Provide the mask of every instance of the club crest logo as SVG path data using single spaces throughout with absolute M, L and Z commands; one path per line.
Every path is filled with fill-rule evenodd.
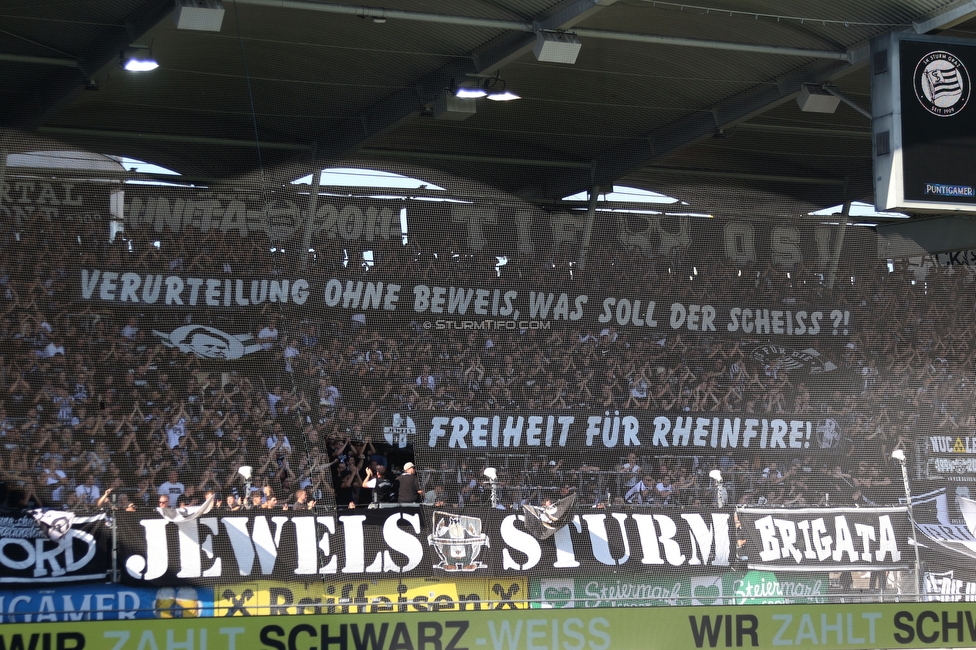
M 442 561 L 433 567 L 449 572 L 470 572 L 482 568 L 486 568 L 486 564 L 476 561 L 482 549 L 490 546 L 489 537 L 482 532 L 482 521 L 478 518 L 435 510 L 433 514 L 433 533 L 428 536 L 428 543 L 434 548 Z
M 913 76 L 915 93 L 918 100 L 927 111 L 939 117 L 949 117 L 961 112 L 968 102 L 971 90 L 970 78 L 967 70 L 959 58 L 948 52 L 939 50 L 928 53 L 918 62 Z
M 416 436 L 417 430 L 416 424 L 410 416 L 399 413 L 394 413 L 392 417 L 392 426 L 383 426 L 384 437 L 387 443 L 392 446 L 396 446 L 401 449 L 405 448 L 409 445 L 409 440 L 408 436 Z

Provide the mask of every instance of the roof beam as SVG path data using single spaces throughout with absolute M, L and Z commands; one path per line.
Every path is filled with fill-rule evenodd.
M 759 86 L 718 103 L 710 109 L 692 113 L 638 138 L 633 139 L 604 152 L 595 159 L 589 172 L 574 170 L 565 173 L 542 186 L 525 187 L 520 193 L 527 199 L 554 199 L 584 190 L 595 184 L 609 185 L 616 180 L 667 155 L 731 128 L 746 120 L 770 110 L 794 97 L 805 83 L 820 84 L 843 76 L 866 64 L 870 45 L 866 44 L 847 51 L 846 62 L 819 61 L 805 66 L 778 80 L 776 84 Z M 976 16 L 976 0 L 959 0 L 951 5 L 926 14 L 913 24 L 912 32 L 923 33 L 945 29 Z
M 95 39 L 78 60 L 74 70 L 67 67 L 39 80 L 32 92 L 22 95 L 19 101 L 12 102 L 0 109 L 0 125 L 27 130 L 34 130 L 48 119 L 62 103 L 84 88 L 94 74 L 118 57 L 121 51 L 157 24 L 173 10 L 172 0 L 148 0 L 127 17 L 123 23 L 112 27 Z
M 260 144 L 260 148 L 299 151 L 311 151 L 314 147 L 310 144 L 287 142 L 261 141 L 223 138 L 164 133 L 107 130 L 66 127 L 50 127 L 42 126 L 37 129 L 38 133 L 55 136 L 78 138 L 90 138 L 100 141 L 108 139 L 120 139 L 153 142 L 167 142 L 213 146 L 238 147 L 256 149 Z
M 0 61 L 19 63 L 78 68 L 80 63 L 76 59 L 13 54 L 7 53 L 0 53 Z
M 913 22 L 913 29 L 916 34 L 923 34 L 938 30 L 948 29 L 973 17 L 976 12 L 976 0 L 961 0 L 936 10 Z
M 329 132 L 334 135 L 318 147 L 318 157 L 332 159 L 340 157 L 357 148 L 372 138 L 419 114 L 425 105 L 433 101 L 458 79 L 462 79 L 469 73 L 490 73 L 532 50 L 535 40 L 533 34 L 516 34 L 471 54 L 470 58 L 451 63 L 429 74 L 414 84 L 390 95 L 362 111 L 359 115 L 345 120 Z M 532 21 L 544 30 L 565 29 L 612 2 L 605 0 L 565 0 L 553 10 Z M 313 3 L 302 3 L 314 8 Z M 252 4 L 256 0 L 244 0 Z M 277 3 L 284 0 L 270 0 Z
M 593 185 L 611 185 L 615 180 L 658 159 L 732 127 L 741 122 L 771 109 L 787 101 L 799 91 L 804 83 L 820 83 L 842 71 L 849 70 L 851 66 L 845 63 L 823 61 L 805 66 L 782 78 L 775 84 L 764 84 L 718 103 L 709 110 L 696 111 L 655 130 L 644 136 L 627 141 L 602 153 L 594 159 L 590 170 L 568 172 L 541 186 L 523 188 L 522 195 L 534 199 L 555 199 L 584 190 Z
M 594 8 L 611 4 L 617 0 L 573 2 L 570 9 L 561 9 L 543 19 L 530 22 L 403 10 L 295 0 L 235 0 L 239 4 L 248 4 L 281 8 L 307 10 L 383 20 L 390 19 L 452 25 L 530 33 L 529 40 L 534 42 L 536 32 L 568 29 L 586 16 L 577 17 L 575 5 L 583 5 L 588 15 Z M 798 57 L 848 60 L 848 53 L 844 51 L 814 49 L 744 43 L 584 28 L 574 28 L 573 33 L 583 37 L 683 47 L 691 47 Z

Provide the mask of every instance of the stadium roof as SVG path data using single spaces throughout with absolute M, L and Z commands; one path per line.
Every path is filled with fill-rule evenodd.
M 225 0 L 220 32 L 176 29 L 173 0 L 99 0 L 59 3 L 1 0 L 0 5 L 0 128 L 24 130 L 65 146 L 146 161 L 180 172 L 187 179 L 276 179 L 283 183 L 343 162 L 382 167 L 392 161 L 433 168 L 478 181 L 542 205 L 593 187 L 631 186 L 680 197 L 701 181 L 754 197 L 818 207 L 857 200 L 872 202 L 870 121 L 844 101 L 833 114 L 802 112 L 794 100 L 804 83 L 829 84 L 856 106 L 870 110 L 869 39 L 892 30 L 972 36 L 976 3 L 923 0 L 884 1 L 702 0 L 696 4 L 649 0 L 374 0 L 366 8 L 311 0 Z M 517 102 L 474 100 L 476 113 L 462 120 L 438 119 L 438 98 L 458 87 L 502 86 L 522 96 Z M 532 49 L 541 33 L 575 32 L 582 46 L 575 64 L 537 61 Z M 120 52 L 137 45 L 150 48 L 160 68 L 140 75 L 118 66 Z M 8 137 L 8 151 L 26 149 Z

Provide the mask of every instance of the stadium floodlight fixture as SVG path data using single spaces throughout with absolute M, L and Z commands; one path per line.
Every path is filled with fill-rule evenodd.
M 509 101 L 521 99 L 521 97 L 513 92 L 508 90 L 504 90 L 494 93 L 488 93 L 487 99 L 494 101 Z
M 476 86 L 469 83 L 452 86 L 452 91 L 455 97 L 466 99 L 473 99 L 486 98 L 493 101 L 509 101 L 521 99 L 519 95 L 507 89 L 507 82 L 499 77 L 497 73 L 493 76 L 477 75 L 469 75 L 481 78 Z
M 150 48 L 137 46 L 131 46 L 120 51 L 119 63 L 120 67 L 131 72 L 145 72 L 154 70 L 160 66 L 155 59 Z
M 473 88 L 461 86 L 457 88 L 454 94 L 456 97 L 464 99 L 475 99 L 488 96 L 488 92 L 482 88 L 478 87 Z
M 533 53 L 538 61 L 543 62 L 561 63 L 570 65 L 575 63 L 581 48 L 581 44 L 576 34 L 565 32 L 552 32 L 540 31 L 536 33 L 537 39 L 533 49 Z

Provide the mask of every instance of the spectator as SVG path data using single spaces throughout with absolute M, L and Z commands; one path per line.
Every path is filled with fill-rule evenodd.
M 183 483 L 179 481 L 179 473 L 175 470 L 171 470 L 168 474 L 167 481 L 159 485 L 157 492 L 158 495 L 166 495 L 172 500 L 177 500 L 186 493 L 186 489 Z
M 99 500 L 101 493 L 100 488 L 95 483 L 94 477 L 91 473 L 87 473 L 80 484 L 75 489 L 76 498 L 78 503 L 85 505 L 95 505 Z
M 402 505 L 405 504 L 417 504 L 424 498 L 424 491 L 420 485 L 419 479 L 416 474 L 416 470 L 413 462 L 408 462 L 404 464 L 403 473 L 397 478 L 397 502 Z

